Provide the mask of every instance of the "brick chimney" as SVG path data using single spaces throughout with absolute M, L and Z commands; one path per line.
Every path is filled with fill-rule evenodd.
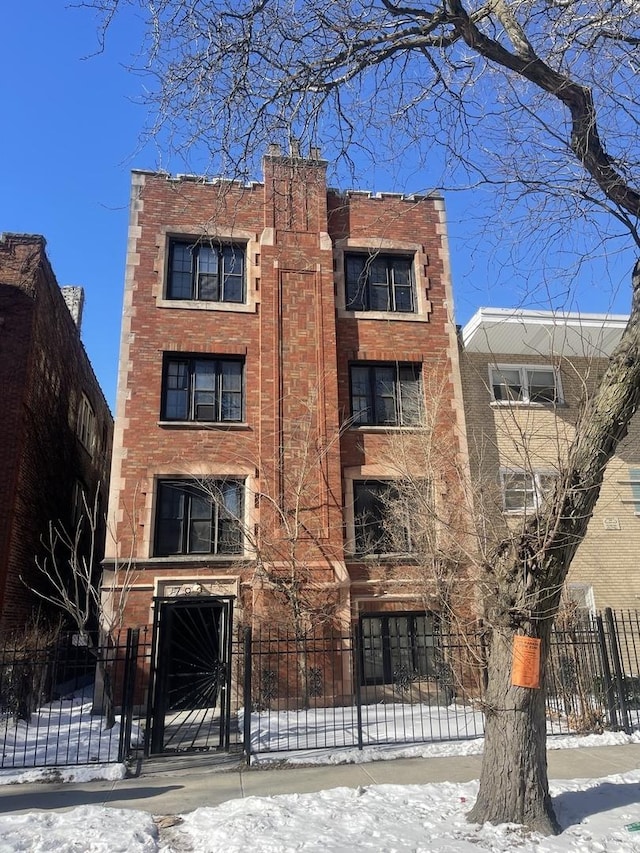
M 282 156 L 280 145 L 269 145 L 263 161 L 265 196 L 265 227 L 285 232 L 327 232 L 326 172 L 327 163 L 319 157 L 319 149 L 313 148 L 309 158 L 301 156 L 299 143 L 292 143 L 289 156 Z

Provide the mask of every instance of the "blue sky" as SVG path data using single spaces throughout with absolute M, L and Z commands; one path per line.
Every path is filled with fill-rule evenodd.
M 3 120 L 0 141 L 2 188 L 0 192 L 0 231 L 38 233 L 46 237 L 48 253 L 60 284 L 81 284 L 86 291 L 83 340 L 108 401 L 113 406 L 115 399 L 131 168 L 165 168 L 175 172 L 184 169 L 159 155 L 154 146 L 141 147 L 139 141 L 146 118 L 145 108 L 137 103 L 145 80 L 125 69 L 140 43 L 140 24 L 129 10 L 117 20 L 109 35 L 106 50 L 97 55 L 96 18 L 90 10 L 70 7 L 64 0 L 24 0 L 6 4 L 0 36 L 0 92 Z M 530 288 L 511 273 L 505 276 L 502 251 L 487 247 L 472 222 L 475 211 L 485 203 L 477 192 L 446 195 L 457 320 L 463 324 L 480 304 L 507 307 L 521 304 Z M 566 307 L 588 311 L 627 311 L 626 281 L 632 258 L 626 255 L 605 280 L 598 265 L 584 269 L 579 301 L 567 297 Z M 357 184 L 362 189 L 420 191 L 430 187 L 429 175 L 412 173 L 404 186 L 394 186 L 385 174 L 364 171 Z M 544 287 L 530 304 L 544 308 Z
M 84 342 L 108 401 L 114 406 L 128 215 L 130 168 L 155 164 L 149 156 L 135 150 L 145 115 L 143 109 L 132 102 L 140 83 L 124 69 L 124 58 L 134 46 L 135 32 L 128 37 L 123 26 L 114 31 L 112 50 L 85 60 L 97 47 L 95 20 L 89 11 L 71 8 L 59 0 L 25 0 L 5 6 L 0 34 L 0 98 L 3 105 L 3 126 L 0 136 L 0 162 L 2 166 L 2 188 L 0 192 L 0 232 L 40 233 L 47 239 L 47 251 L 60 284 L 79 284 L 85 287 Z

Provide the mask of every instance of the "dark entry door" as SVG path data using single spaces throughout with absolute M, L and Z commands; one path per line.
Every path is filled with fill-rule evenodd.
M 171 752 L 198 751 L 227 748 L 229 744 L 230 650 L 232 614 L 232 599 L 208 596 L 195 599 L 182 598 L 156 599 L 154 635 L 154 672 L 148 721 L 150 732 L 148 751 L 152 754 Z

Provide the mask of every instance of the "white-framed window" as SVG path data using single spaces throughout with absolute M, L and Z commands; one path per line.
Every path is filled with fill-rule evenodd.
M 570 582 L 566 584 L 564 591 L 564 598 L 573 605 L 574 609 L 585 615 L 595 615 L 595 600 L 592 586 L 590 584 L 578 582 Z
M 629 484 L 631 488 L 632 499 L 631 502 L 634 507 L 634 512 L 636 516 L 640 516 L 640 468 L 629 467 Z
M 553 366 L 548 365 L 536 366 L 498 364 L 489 367 L 492 398 L 496 403 L 555 404 L 563 402 L 562 392 L 559 373 Z
M 93 409 L 90 403 L 83 393 L 80 400 L 76 425 L 76 434 L 83 445 L 92 456 L 96 446 L 96 417 Z
M 503 510 L 507 513 L 522 513 L 530 511 L 536 511 L 540 506 L 545 496 L 550 493 L 557 475 L 549 471 L 527 471 L 516 469 L 502 469 L 500 473 L 503 504 Z

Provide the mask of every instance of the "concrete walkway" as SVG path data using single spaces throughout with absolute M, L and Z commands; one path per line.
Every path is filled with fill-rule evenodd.
M 158 815 L 186 813 L 202 806 L 213 806 L 234 798 L 310 792 L 343 786 L 356 787 L 377 784 L 423 784 L 429 782 L 462 782 L 479 778 L 481 755 L 386 760 L 356 765 L 332 765 L 249 770 L 231 755 L 219 759 L 200 755 L 143 762 L 139 776 L 114 782 L 20 784 L 0 787 L 0 812 L 18 813 L 37 810 L 65 810 L 84 804 L 143 810 Z M 551 779 L 597 778 L 640 768 L 640 744 L 548 751 L 549 774 Z

